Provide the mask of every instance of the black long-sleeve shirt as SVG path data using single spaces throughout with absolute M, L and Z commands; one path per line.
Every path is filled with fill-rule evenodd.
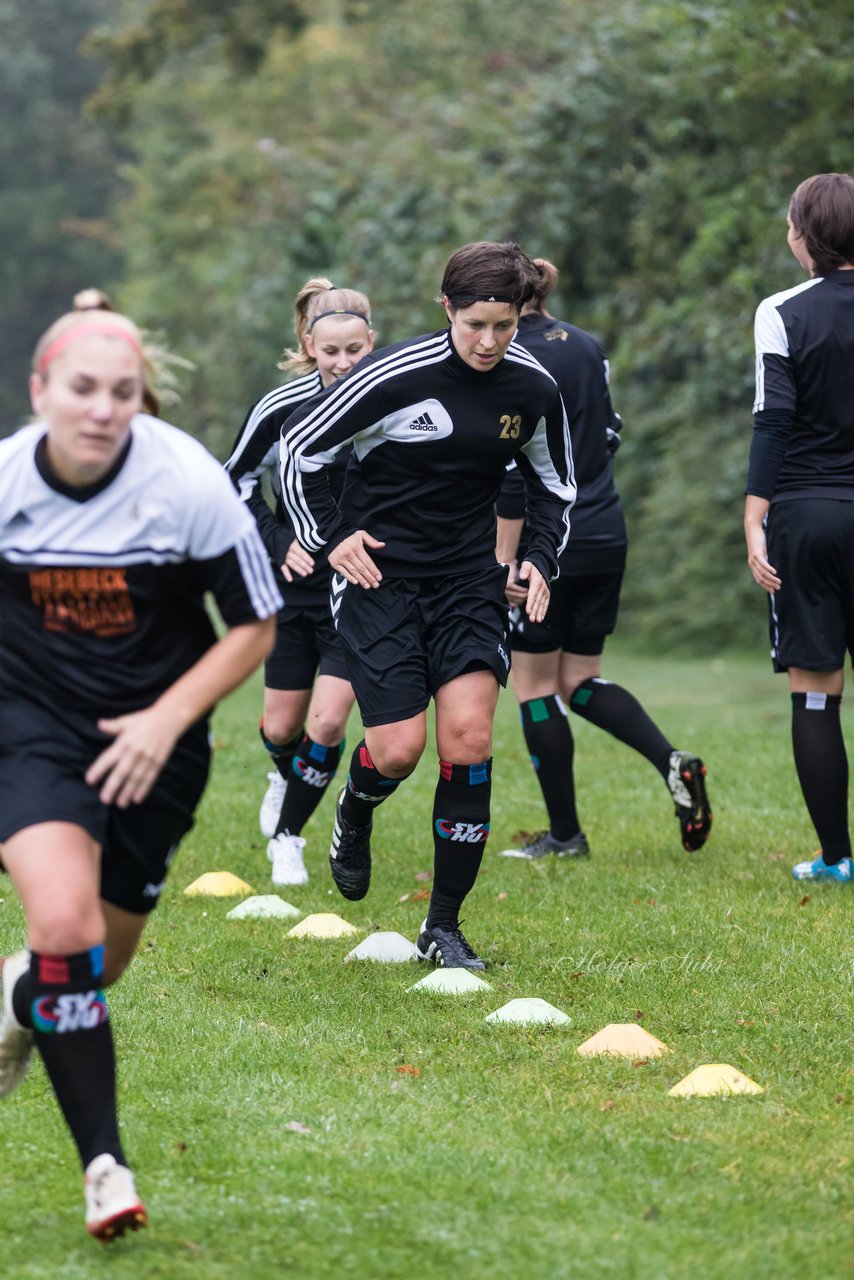
M 755 316 L 756 391 L 747 493 L 776 501 L 822 496 L 854 500 L 854 270 L 838 270 L 762 300 Z
M 578 327 L 539 313 L 522 315 L 516 337 L 556 379 L 567 411 L 578 495 L 572 513 L 572 533 L 561 558 L 561 570 L 584 563 L 599 566 L 603 548 L 624 548 L 627 542 L 625 519 L 613 475 L 613 455 L 609 442 L 609 431 L 618 433 L 623 423 L 611 405 L 608 358 L 597 339 Z M 524 515 L 524 497 L 511 469 L 498 506 L 499 515 L 517 519 Z
M 455 351 L 448 328 L 385 348 L 364 358 L 348 376 L 292 415 L 281 432 L 282 496 L 301 544 L 312 553 L 326 544 L 332 547 L 361 527 L 387 545 L 370 553 L 385 576 L 423 577 L 465 572 L 495 564 L 495 503 L 508 462 L 515 460 L 525 479 L 528 494 L 529 558 L 548 580 L 556 575 L 558 556 L 566 541 L 575 486 L 566 416 L 556 381 L 522 346 L 512 341 L 503 359 L 487 373 L 470 368 Z M 339 506 L 333 499 L 325 473 L 337 454 L 352 442 L 354 448 Z
M 316 371 L 278 387 L 267 393 L 251 407 L 239 431 L 231 455 L 225 465 L 240 496 L 253 514 L 262 539 L 277 573 L 295 536 L 294 528 L 282 502 L 279 481 L 279 450 L 281 427 L 294 410 L 320 394 L 323 389 L 320 373 Z M 299 605 L 325 597 L 328 591 L 329 564 L 323 551 L 315 554 L 315 568 L 306 578 L 294 574 L 293 582 L 282 586 L 288 605 Z M 331 482 L 334 493 L 341 493 L 348 456 L 342 453 Z M 262 482 L 266 474 L 271 479 L 275 502 L 274 511 L 263 494 Z

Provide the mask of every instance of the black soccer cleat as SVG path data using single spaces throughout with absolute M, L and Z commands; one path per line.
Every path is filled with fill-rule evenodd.
M 338 795 L 329 859 L 331 872 L 336 885 L 342 895 L 349 900 L 359 900 L 365 897 L 369 889 L 371 873 L 371 857 L 370 842 L 372 823 L 365 827 L 356 827 L 343 817 L 341 810 L 346 790 L 345 786 Z
M 528 843 L 500 851 L 502 857 L 527 860 L 536 860 L 554 854 L 560 858 L 590 857 L 589 843 L 584 833 L 580 832 L 565 841 L 559 841 L 546 830 L 535 835 L 527 837 Z
M 482 970 L 486 968 L 486 963 L 478 957 L 462 933 L 460 928 L 446 929 L 434 925 L 429 928 L 425 919 L 416 942 L 416 953 L 419 960 L 428 961 L 440 967 L 453 968 L 463 968 L 471 970 Z
M 700 758 L 687 752 L 673 751 L 670 757 L 667 784 L 675 804 L 675 812 L 679 822 L 683 847 L 689 852 L 699 849 L 708 839 L 712 823 L 712 811 L 708 800 L 705 783 L 707 770 Z

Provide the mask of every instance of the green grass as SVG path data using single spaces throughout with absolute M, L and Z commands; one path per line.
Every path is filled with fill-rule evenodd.
M 614 645 L 605 673 L 636 691 L 672 739 L 706 757 L 716 824 L 708 847 L 693 856 L 682 852 L 667 794 L 648 764 L 575 717 L 580 813 L 595 856 L 587 863 L 518 864 L 496 857 L 518 829 L 543 826 L 544 812 L 509 693 L 500 702 L 496 726 L 493 830 L 479 882 L 466 905 L 466 933 L 490 963 L 491 992 L 453 999 L 406 990 L 422 973 L 414 966 L 340 963 L 354 941 L 302 941 L 276 921 L 228 922 L 231 901 L 184 897 L 182 888 L 205 870 L 230 869 L 267 893 L 268 867 L 256 823 L 266 764 L 257 737 L 258 681 L 234 697 L 218 712 L 214 778 L 132 968 L 110 997 L 120 1059 L 121 1112 L 127 1146 L 152 1221 L 149 1230 L 104 1249 L 85 1238 L 76 1158 L 39 1064 L 0 1113 L 0 1274 L 11 1279 L 264 1280 L 284 1274 L 309 1280 L 409 1280 L 421 1274 L 479 1280 L 625 1277 L 632 1280 L 805 1279 L 850 1274 L 854 1078 L 851 1067 L 851 891 L 794 884 L 789 867 L 815 847 L 791 762 L 787 689 L 755 655 L 691 661 L 639 658 Z M 337 911 L 361 930 L 379 928 L 414 935 L 425 911 L 416 874 L 432 867 L 429 823 L 436 764 L 432 752 L 376 819 L 374 887 L 365 902 L 348 905 L 332 890 L 326 862 L 333 796 L 329 794 L 307 830 L 311 882 L 286 896 L 306 911 Z M 608 1022 L 640 1021 L 673 1051 L 644 1063 L 580 1058 L 575 1046 Z M 703 1062 L 729 1062 L 766 1087 L 761 1098 L 672 1100 L 666 1090 Z M 512 997 L 537 995 L 570 1013 L 571 1026 L 543 1029 L 488 1026 L 483 1017 Z M 7 883 L 0 883 L 0 950 L 20 946 L 23 919 Z

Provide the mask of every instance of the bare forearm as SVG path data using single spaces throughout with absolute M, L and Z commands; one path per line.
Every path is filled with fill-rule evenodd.
M 242 683 L 263 661 L 272 649 L 275 638 L 275 617 L 234 627 L 226 632 L 198 661 L 161 695 L 154 706 L 171 716 L 179 727 L 178 736 L 205 714 L 222 698 Z

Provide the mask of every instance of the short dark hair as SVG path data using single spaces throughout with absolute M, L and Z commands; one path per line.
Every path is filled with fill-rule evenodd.
M 478 301 L 494 301 L 508 303 L 518 310 L 533 297 L 539 272 L 531 260 L 515 242 L 487 242 L 466 244 L 452 254 L 446 265 L 442 280 L 440 300 L 446 298 L 453 310 L 466 307 Z
M 812 176 L 799 184 L 791 198 L 788 214 L 795 231 L 801 236 L 817 273 L 822 275 L 854 261 L 854 179 L 844 173 L 826 173 Z

